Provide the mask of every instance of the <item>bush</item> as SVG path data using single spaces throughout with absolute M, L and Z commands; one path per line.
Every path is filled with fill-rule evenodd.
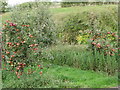
M 9 21 L 8 20 L 6 24 L 4 24 L 5 26 L 3 30 L 3 42 L 4 40 L 3 44 L 4 48 L 3 46 L 3 57 L 4 65 L 5 63 L 8 67 L 6 68 L 9 70 L 13 69 L 12 70 L 22 71 L 22 73 L 25 66 L 33 65 L 39 60 L 38 56 L 39 56 L 41 51 L 40 50 L 40 46 L 36 40 L 36 36 L 31 32 L 30 31 L 29 25 L 22 25 L 22 26 Z
M 94 11 L 89 10 L 89 11 L 87 10 L 80 13 L 75 13 L 77 14 L 67 15 L 69 16 L 65 17 L 63 23 L 64 21 L 63 26 L 63 33 L 62 31 L 63 37 L 63 42 L 74 43 L 75 43 L 75 44 L 79 42 L 76 40 L 79 35 L 81 35 L 80 32 L 88 31 L 88 32 L 93 30 L 94 29 L 96 31 L 108 31 L 117 32 L 117 9 L 115 8 L 109 8 L 108 7 L 109 11 L 103 10 L 98 12 L 96 8 Z
M 41 2 L 25 2 L 27 3 L 23 3 L 16 6 L 18 8 L 20 9 L 18 10 L 28 10 L 36 8 L 40 5 L 41 5 L 41 3 L 48 6 L 52 5 L 52 2 L 43 2 L 45 3 Z
M 27 9 L 27 8 L 25 9 L 21 7 L 16 7 L 16 8 L 13 12 L 11 16 L 12 16 L 12 21 L 14 21 L 14 22 L 19 24 L 20 25 L 30 25 L 30 29 L 32 33 L 33 31 L 34 35 L 36 35 L 36 41 L 42 44 L 40 45 L 42 46 L 46 46 L 51 44 L 54 43 L 55 39 L 53 38 L 55 38 L 55 34 L 54 32 L 55 28 L 54 27 L 54 23 L 52 19 L 51 20 L 51 15 L 48 9 L 48 8 L 47 4 L 36 2 L 36 7 L 33 7 L 33 9 Z
M 8 19 L 4 25 L 3 30 L 3 51 L 3 62 L 6 66 L 8 71 L 9 70 L 15 70 L 18 76 L 18 72 L 22 72 L 21 73 L 24 71 L 24 67 L 27 66 L 36 66 L 38 63 L 41 55 L 42 49 L 42 47 L 48 46 L 54 43 L 55 40 L 53 39 L 55 38 L 54 31 L 54 23 L 53 23 L 49 13 L 47 9 L 47 5 L 40 3 L 42 4 L 38 4 L 38 2 L 35 3 L 39 5 L 34 8 L 34 9 L 26 11 L 27 10 L 21 11 L 21 9 L 20 8 L 16 8 L 12 13 L 12 19 L 10 22 Z

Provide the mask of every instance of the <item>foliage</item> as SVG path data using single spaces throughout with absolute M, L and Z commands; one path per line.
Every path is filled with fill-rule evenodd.
M 111 9 L 109 10 L 111 11 L 103 11 L 100 13 L 96 11 L 92 11 L 92 13 L 89 9 L 89 11 L 84 11 L 80 13 L 70 14 L 66 17 L 65 17 L 63 21 L 64 21 L 64 22 L 61 33 L 63 34 L 63 42 L 73 43 L 77 43 L 78 41 L 77 42 L 76 37 L 77 37 L 81 34 L 78 33 L 81 32 L 87 31 L 88 32 L 93 30 L 92 26 L 93 27 L 94 27 L 97 32 L 97 30 L 102 31 L 109 31 L 116 32 L 117 30 L 117 9 L 113 9 L 115 8 Z M 91 24 L 92 21 L 95 22 Z M 82 36 L 80 37 L 85 37 L 83 36 Z M 92 20 L 93 19 L 95 20 Z
M 13 23 L 9 21 L 8 20 L 6 24 L 3 25 L 5 26 L 3 30 L 3 47 L 4 45 L 3 52 L 3 56 L 2 54 L 3 60 L 5 65 L 7 65 L 7 69 L 10 70 L 16 70 L 16 72 L 20 72 L 19 71 L 23 72 L 25 66 L 34 65 L 35 65 L 35 61 L 36 63 L 39 59 L 38 56 L 39 56 L 41 51 L 40 50 L 40 46 L 36 40 L 36 36 L 31 32 L 29 27 L 31 26 L 27 25 L 23 25 L 21 26 L 17 24 Z
M 94 48 L 95 48 L 100 52 L 104 52 L 106 56 L 107 54 L 111 55 L 114 55 L 114 52 L 117 52 L 118 47 L 117 49 L 118 45 L 117 41 L 118 39 L 118 35 L 115 33 L 109 32 L 105 33 L 101 32 L 103 33 L 98 32 L 100 33 L 94 33 L 94 35 L 93 35 L 91 40 L 92 42 L 91 43 L 93 47 Z
M 101 71 L 106 72 L 110 75 L 112 75 L 116 73 L 118 68 L 118 55 L 116 52 L 115 55 L 111 56 L 110 55 L 104 56 L 104 54 L 102 51 L 100 55 L 100 53 L 96 51 L 95 53 L 95 57 L 93 54 L 91 51 L 92 50 L 87 50 L 87 46 L 81 45 L 75 45 L 77 46 L 70 45 L 66 45 L 64 46 L 57 46 L 56 48 L 52 48 L 47 50 L 44 50 L 43 55 L 42 61 L 43 60 L 45 62 L 50 62 L 54 64 L 57 64 L 62 66 L 67 65 L 73 67 L 79 68 L 83 70 L 88 70 Z
M 3 34 L 3 47 L 4 45 L 3 52 L 3 73 L 2 78 L 4 83 L 3 87 L 8 88 L 66 88 L 82 88 L 86 87 L 91 88 L 99 88 L 117 86 L 117 76 L 113 76 L 118 73 L 118 55 L 117 50 L 119 49 L 117 43 L 118 36 L 117 35 L 117 9 L 115 8 L 104 6 L 106 7 L 88 7 L 81 8 L 74 10 L 78 7 L 70 8 L 59 8 L 54 12 L 59 22 L 60 20 L 63 26 L 63 29 L 59 28 L 61 31 L 59 34 L 60 38 L 62 35 L 64 42 L 75 43 L 79 43 L 82 45 L 60 45 L 54 46 L 55 39 L 57 39 L 55 36 L 55 30 L 52 19 L 51 21 L 51 16 L 46 5 L 42 3 L 38 5 L 36 1 L 37 6 L 29 8 L 29 4 L 24 6 L 18 6 L 12 13 L 12 20 L 5 23 L 4 26 L 2 36 Z M 44 69 L 42 67 L 43 64 L 36 67 L 37 64 L 41 63 L 41 61 L 47 64 Z M 67 18 L 61 18 L 62 15 Z M 42 68 L 44 73 L 42 75 Z M 75 15 L 72 11 L 76 12 Z M 74 15 L 68 15 L 72 13 Z M 106 73 L 110 76 L 105 75 Z M 57 12 L 59 14 L 57 17 Z M 44 46 L 49 46 L 47 48 Z M 53 63 L 49 65 L 48 63 Z M 17 76 L 19 78 L 16 78 L 16 74 Z
M 7 4 L 6 0 L 0 0 L 0 13 L 3 13 L 7 11 L 7 7 L 8 3 Z
M 15 7 L 17 8 L 13 11 L 11 16 L 12 20 L 13 21 L 19 24 L 19 25 L 23 25 L 23 24 L 27 25 L 31 25 L 30 26 L 31 33 L 32 31 L 35 35 L 36 33 L 36 41 L 40 43 L 43 46 L 47 46 L 55 42 L 55 32 L 54 34 L 55 28 L 54 23 L 52 19 L 51 20 L 51 15 L 48 9 L 48 6 L 43 3 L 36 2 L 36 8 L 35 6 L 32 10 L 30 9 L 25 8 L 27 9 L 25 9 L 21 7 L 19 8 L 20 7 Z
M 88 41 L 90 37 L 90 31 L 86 30 L 88 31 L 83 30 L 85 31 L 79 31 L 79 34 L 76 38 L 76 39 L 79 45 L 80 44 L 88 44 Z
M 31 9 L 33 10 L 28 10 L 26 14 L 26 10 L 25 9 L 22 13 L 22 9 L 18 8 L 15 9 L 12 13 L 11 21 L 7 20 L 5 24 L 4 22 L 3 33 L 3 53 L 3 57 L 2 55 L 5 64 L 8 70 L 15 70 L 19 78 L 19 71 L 22 75 L 25 66 L 33 66 L 37 65 L 38 62 L 41 55 L 42 47 L 48 46 L 54 43 L 54 24 L 51 19 L 50 16 L 50 15 L 47 9 L 47 8 L 48 7 L 41 3 L 42 4 L 38 4 L 38 2 L 35 3 L 39 5 L 35 7 L 37 8 Z
M 66 3 L 66 0 L 63 0 L 63 2 L 61 2 L 61 7 L 66 7 L 79 6 L 83 6 L 89 3 L 87 2 L 71 2 L 67 1 Z
M 40 5 L 43 4 L 49 6 L 53 5 L 52 4 L 52 2 L 43 2 L 45 3 L 37 1 L 35 2 L 28 2 L 17 5 L 16 7 L 20 9 L 21 10 L 27 10 L 36 8 Z
M 62 0 L 61 5 L 61 7 L 68 7 L 79 6 L 92 5 L 99 5 L 112 4 L 119 4 L 116 2 L 109 2 L 104 0 L 104 2 L 102 1 L 103 2 L 99 1 L 95 2 L 97 1 L 91 2 L 88 0 L 84 0 L 84 2 L 81 2 L 81 0 Z
M 63 36 L 65 42 L 73 43 L 71 42 L 76 43 L 77 43 L 76 39 L 76 35 L 77 36 L 80 34 L 78 32 L 81 30 L 86 30 L 86 26 L 87 27 L 89 26 L 82 22 L 84 21 L 80 19 L 83 18 L 78 14 L 74 14 L 76 15 L 70 15 L 66 18 L 65 19 L 63 29 L 63 33 L 65 33 Z

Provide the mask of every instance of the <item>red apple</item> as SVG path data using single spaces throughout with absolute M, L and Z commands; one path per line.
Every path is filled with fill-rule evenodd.
M 42 75 L 42 71 L 40 71 L 40 75 Z

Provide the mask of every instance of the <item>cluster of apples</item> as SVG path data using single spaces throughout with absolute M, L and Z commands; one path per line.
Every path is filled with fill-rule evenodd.
M 20 78 L 20 75 L 24 74 L 23 73 L 24 67 L 27 65 L 24 63 L 18 63 L 18 66 L 16 68 L 16 74 L 17 78 Z
M 5 24 L 4 23 L 3 33 L 4 35 L 2 36 L 6 36 L 8 37 L 3 37 L 5 41 L 3 41 L 4 49 L 3 48 L 3 53 L 2 57 L 6 63 L 10 63 L 8 64 L 13 67 L 14 70 L 15 68 L 16 72 L 15 72 L 18 78 L 20 78 L 20 74 L 21 76 L 24 69 L 24 67 L 28 65 L 29 67 L 28 62 L 27 64 L 25 60 L 28 60 L 30 59 L 28 58 L 27 59 L 25 58 L 29 56 L 28 55 L 28 51 L 32 54 L 34 55 L 32 55 L 33 57 L 36 53 L 34 52 L 37 52 L 39 48 L 37 47 L 39 46 L 36 41 L 33 33 L 35 32 L 30 31 L 30 25 L 20 25 L 16 23 L 16 24 L 8 20 L 7 20 Z M 28 56 L 24 56 L 26 55 L 25 53 L 27 53 L 27 55 Z M 30 57 L 31 56 L 30 54 L 29 58 Z M 42 74 L 42 71 L 41 72 Z
M 114 56 L 117 51 L 117 49 L 118 49 L 116 45 L 113 45 L 115 46 L 111 46 L 115 43 L 116 44 L 117 42 L 116 43 L 117 39 L 116 41 L 117 37 L 116 39 L 117 35 L 116 34 L 111 32 L 106 32 L 108 33 L 98 33 L 94 35 L 93 34 L 91 41 L 92 39 L 91 45 L 92 43 L 92 47 L 93 45 L 95 49 L 96 48 L 100 53 L 100 51 L 104 51 L 104 55 L 106 56 L 107 55 Z M 110 44 L 106 44 L 107 40 L 111 41 L 108 43 Z M 110 36 L 111 37 L 113 37 L 112 41 L 109 37 Z M 100 42 L 97 40 L 103 40 L 103 39 L 105 40 Z M 113 43 L 113 41 L 114 41 L 114 42 Z M 112 45 L 111 44 L 112 42 Z

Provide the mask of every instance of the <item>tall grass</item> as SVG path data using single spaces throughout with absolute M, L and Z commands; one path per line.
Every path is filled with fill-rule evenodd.
M 104 55 L 102 52 L 101 54 L 96 51 L 95 55 L 92 55 L 94 54 L 90 51 L 86 49 L 88 48 L 85 46 L 79 45 L 73 46 L 74 45 L 61 46 L 63 45 L 59 46 L 61 45 L 58 46 L 53 48 L 47 49 L 46 48 L 42 54 L 43 56 L 44 57 L 40 59 L 44 61 L 45 62 L 49 62 L 55 64 L 61 65 L 62 66 L 67 65 L 73 67 L 79 68 L 83 70 L 90 70 L 99 71 L 106 72 L 110 75 L 112 75 L 116 73 L 118 68 L 118 64 L 117 55 L 113 56 L 104 56 Z

